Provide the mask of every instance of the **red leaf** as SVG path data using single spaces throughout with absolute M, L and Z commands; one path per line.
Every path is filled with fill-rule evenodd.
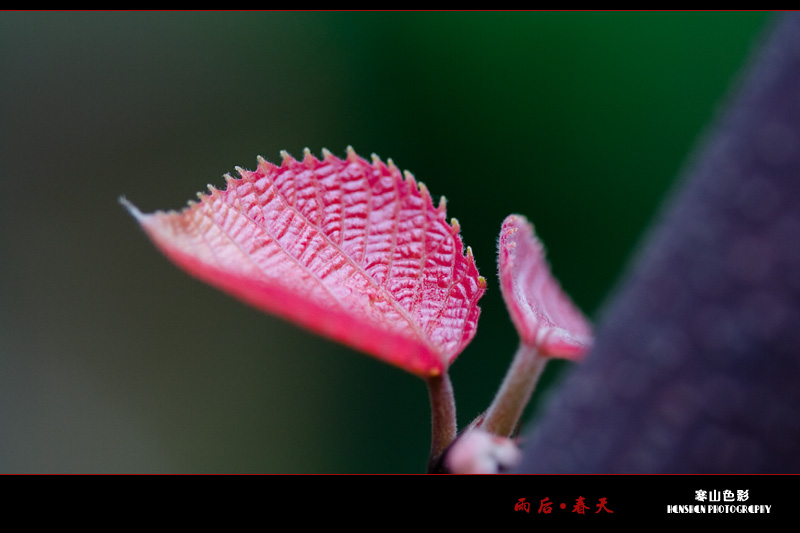
M 580 358 L 591 347 L 592 337 L 590 324 L 561 288 L 557 280 L 553 277 L 546 261 L 543 246 L 534 233 L 533 226 L 522 215 L 510 215 L 504 222 L 501 230 L 498 253 L 499 273 L 502 293 L 513 322 L 524 344 L 537 348 L 544 355 L 576 359 Z
M 241 178 L 227 177 L 226 191 L 214 190 L 180 212 L 144 214 L 123 200 L 157 246 L 176 264 L 193 275 L 258 308 L 282 316 L 316 332 L 369 353 L 421 376 L 433 376 L 443 373 L 474 336 L 480 311 L 477 302 L 485 290 L 485 280 L 478 275 L 470 248 L 464 253 L 457 220 L 447 224 L 444 199 L 434 208 L 428 190 L 408 172 L 404 178 L 391 161 L 387 165 L 374 156 L 371 165 L 350 149 L 344 161 L 325 151 L 322 161 L 307 152 L 301 162 L 284 153 L 280 168 L 260 158 L 256 172 L 236 168 Z

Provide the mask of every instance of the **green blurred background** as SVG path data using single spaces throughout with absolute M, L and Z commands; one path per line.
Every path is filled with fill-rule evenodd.
M 496 277 L 496 239 L 503 218 L 514 211 L 529 216 L 547 246 L 555 274 L 579 305 L 595 319 L 682 168 L 771 17 L 764 13 L 13 13 L 0 13 L 0 222 L 0 473 L 382 473 L 423 472 L 426 463 L 430 428 L 427 392 L 422 380 L 249 308 L 178 271 L 152 245 L 116 199 L 122 194 L 145 211 L 181 207 L 208 183 L 223 187 L 222 175 L 238 165 L 254 169 L 257 154 L 278 162 L 281 148 L 299 157 L 307 146 L 318 156 L 324 146 L 341 157 L 349 144 L 364 156 L 376 153 L 413 172 L 435 196 L 446 195 L 488 286 L 477 336 L 451 369 L 462 426 L 487 407 L 516 347 L 516 335 L 504 309 Z M 529 415 L 530 420 L 568 364 L 551 364 Z

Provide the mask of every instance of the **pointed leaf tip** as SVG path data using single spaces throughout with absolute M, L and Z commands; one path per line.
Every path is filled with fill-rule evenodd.
M 120 199 L 158 247 L 178 266 L 200 279 L 260 309 L 282 317 L 423 377 L 441 375 L 474 336 L 480 311 L 477 304 L 486 289 L 468 252 L 466 256 L 461 236 L 449 226 L 444 209 L 432 207 L 429 196 L 416 187 L 408 187 L 395 167 L 390 168 L 381 162 L 367 162 L 349 147 L 344 161 L 325 150 L 321 161 L 306 151 L 301 163 L 284 151 L 280 167 L 259 158 L 256 171 L 237 170 L 243 179 L 226 179 L 227 189 L 199 195 L 202 200 L 179 212 L 142 213 L 125 199 Z
M 533 227 L 523 215 L 510 215 L 503 223 L 500 235 L 498 250 L 499 274 L 502 294 L 514 324 L 523 343 L 537 348 L 543 355 L 579 360 L 588 350 L 592 343 L 591 327 L 587 319 L 562 290 L 559 283 L 552 275 L 546 260 L 543 246 L 535 234 Z
M 120 196 L 118 199 L 119 203 L 125 207 L 131 215 L 138 220 L 141 220 L 142 214 L 140 210 L 123 196 Z

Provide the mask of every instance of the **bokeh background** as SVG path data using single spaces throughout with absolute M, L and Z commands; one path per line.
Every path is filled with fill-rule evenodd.
M 496 277 L 496 239 L 503 218 L 514 211 L 529 216 L 545 243 L 556 275 L 581 308 L 595 319 L 680 173 L 772 16 L 766 13 L 13 13 L 0 13 L 0 385 L 0 473 L 416 473 L 425 470 L 430 428 L 427 392 L 422 380 L 248 307 L 178 271 L 152 245 L 117 200 L 121 194 L 145 211 L 182 207 L 209 183 L 223 187 L 222 175 L 237 165 L 254 169 L 257 154 L 278 162 L 282 148 L 299 157 L 306 146 L 318 155 L 324 146 L 341 157 L 349 144 L 365 157 L 374 152 L 413 172 L 435 196 L 444 195 L 489 285 L 477 336 L 451 369 L 462 426 L 488 406 L 516 347 L 516 335 L 505 311 Z M 529 424 L 569 364 L 551 364 L 528 415 Z

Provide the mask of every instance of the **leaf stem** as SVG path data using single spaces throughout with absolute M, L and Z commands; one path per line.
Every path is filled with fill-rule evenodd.
M 432 430 L 431 449 L 429 461 L 429 465 L 433 464 L 456 437 L 457 429 L 455 400 L 449 374 L 445 371 L 442 375 L 428 378 L 426 382 L 428 387 L 431 405 L 432 421 Z
M 496 435 L 507 437 L 511 435 L 532 395 L 541 374 L 549 358 L 541 355 L 536 348 L 521 342 L 502 384 L 490 407 L 487 411 L 481 428 Z

